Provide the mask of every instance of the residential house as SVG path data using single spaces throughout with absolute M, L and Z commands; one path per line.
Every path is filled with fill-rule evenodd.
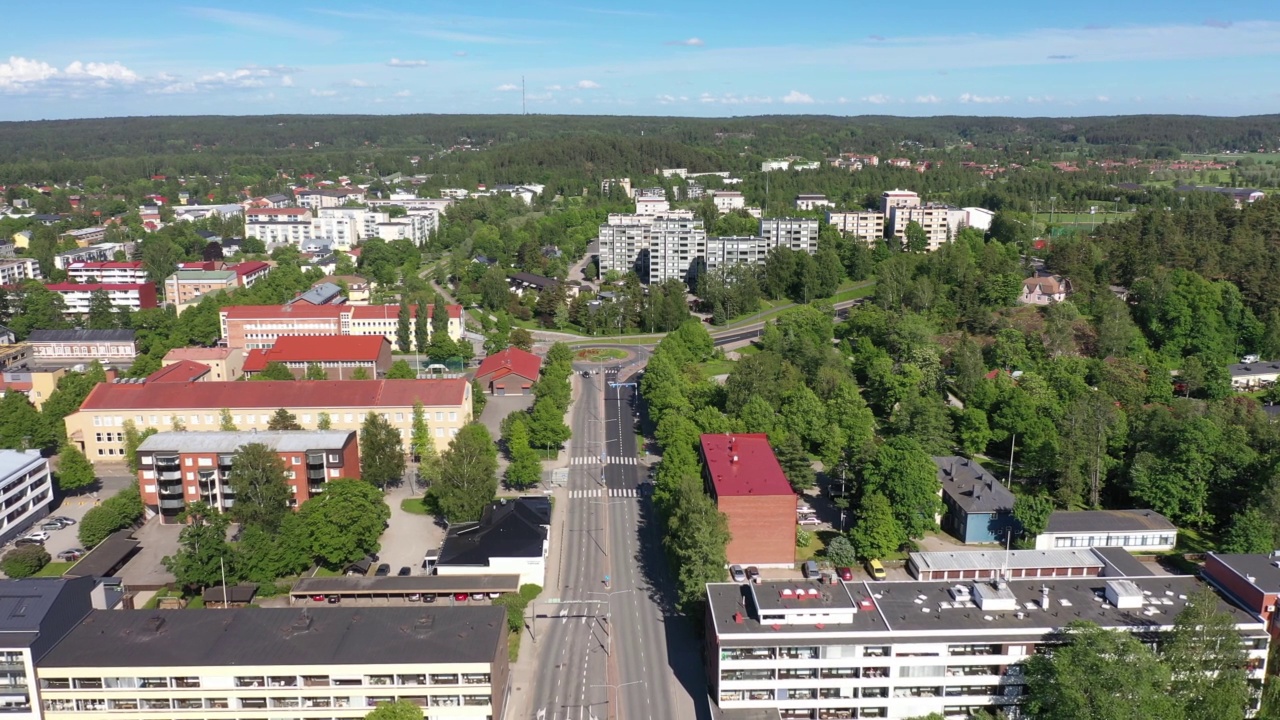
M 795 209 L 807 211 L 827 207 L 834 207 L 834 205 L 824 194 L 801 194 L 796 196 L 795 203 Z
M 1046 274 L 1038 274 L 1024 280 L 1022 292 L 1018 299 L 1019 303 L 1035 305 L 1045 305 L 1065 300 L 1072 291 L 1070 280 L 1061 276 Z
M 1035 548 L 1044 550 L 1067 548 L 1100 547 L 1120 547 L 1132 552 L 1145 552 L 1150 553 L 1172 551 L 1176 545 L 1177 529 L 1168 519 L 1155 511 L 1135 509 L 1130 510 L 1074 511 L 1055 511 L 1051 515 L 1044 531 L 1036 537 Z
M 177 348 L 170 350 L 162 360 L 163 367 L 178 363 L 197 363 L 210 369 L 210 373 L 202 378 L 211 381 L 228 381 L 240 379 L 243 375 L 244 353 L 242 349 L 217 346 L 210 348 L 195 347 Z
M 531 584 L 546 586 L 545 567 L 549 546 L 549 528 L 552 510 L 550 498 L 528 496 L 511 499 L 500 499 L 486 505 L 478 522 L 451 524 L 442 543 L 435 565 L 434 574 L 441 576 L 519 574 L 519 585 Z
M 475 375 L 475 381 L 491 395 L 529 395 L 533 384 L 540 378 L 541 357 L 513 346 L 504 349 L 483 359 Z
M 1280 375 L 1280 362 L 1251 362 L 1249 363 L 1238 363 L 1229 365 L 1228 370 L 1232 385 L 1237 390 L 1246 392 L 1268 387 L 1274 385 Z
M 957 456 L 934 457 L 944 506 L 941 528 L 965 543 L 1007 542 L 1018 526 L 1012 514 L 1015 497 L 1003 484 L 975 461 Z

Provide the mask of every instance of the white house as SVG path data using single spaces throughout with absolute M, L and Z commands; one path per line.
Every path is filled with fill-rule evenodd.
M 1022 304 L 1045 305 L 1065 300 L 1072 290 L 1070 280 L 1056 275 L 1037 275 L 1024 280 L 1022 293 L 1018 299 Z
M 742 193 L 738 191 L 730 191 L 719 190 L 710 192 L 714 204 L 717 210 L 721 214 L 726 214 L 745 207 L 745 199 Z
M 435 566 L 436 575 L 520 575 L 519 585 L 534 584 L 545 587 L 545 562 L 549 550 L 550 500 L 543 497 L 521 497 L 496 501 L 486 506 L 479 522 L 451 525 L 442 544 Z
M 965 225 L 985 232 L 989 230 L 995 213 L 992 211 L 976 207 L 967 207 L 962 208 L 966 214 Z
M 1229 365 L 1228 369 L 1233 387 L 1242 391 L 1249 391 L 1275 384 L 1280 376 L 1280 362 L 1249 362 Z
M 665 197 L 641 197 L 636 199 L 636 215 L 655 216 L 664 214 L 670 209 L 669 203 Z
M 1042 550 L 1106 547 L 1119 547 L 1131 552 L 1151 553 L 1169 551 L 1176 545 L 1177 529 L 1166 517 L 1152 510 L 1108 510 L 1104 511 L 1055 511 L 1051 515 L 1044 531 L 1036 537 L 1035 549 Z
M 835 205 L 822 194 L 799 194 L 795 200 L 795 208 L 799 210 L 812 210 L 824 207 L 832 207 Z

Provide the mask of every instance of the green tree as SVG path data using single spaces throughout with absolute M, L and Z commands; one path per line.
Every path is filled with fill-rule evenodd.
M 526 329 L 521 327 L 517 327 L 511 330 L 508 340 L 508 345 L 527 351 L 531 351 L 534 343 L 532 334 Z
M 943 511 L 939 496 L 940 484 L 937 477 L 937 465 L 917 442 L 909 438 L 896 437 L 883 444 L 863 469 L 863 482 L 866 490 L 881 493 L 888 499 L 902 529 L 909 538 L 922 537 L 926 532 L 937 529 L 935 516 Z
M 1178 701 L 1169 695 L 1170 674 L 1151 650 L 1132 634 L 1102 628 L 1092 623 L 1077 621 L 1068 625 L 1062 634 L 1062 643 L 1041 654 L 1033 655 L 1025 665 L 1026 690 L 1024 710 L 1030 717 L 1060 720 L 1149 720 L 1153 718 L 1178 718 Z
M 288 471 L 283 461 L 273 449 L 262 443 L 250 443 L 240 447 L 233 455 L 228 484 L 237 497 L 232 509 L 232 517 L 243 525 L 273 532 L 278 529 L 284 516 L 290 512 L 288 503 L 293 495 L 287 477 Z
M 90 292 L 89 307 L 86 321 L 88 329 L 97 330 L 105 330 L 116 329 L 118 325 L 117 314 L 107 291 L 103 289 L 98 289 Z
M 857 552 L 849 539 L 842 535 L 837 535 L 830 540 L 825 549 L 826 558 L 836 567 L 851 567 L 857 564 Z
M 778 461 L 793 490 L 800 492 L 813 486 L 815 481 L 815 474 L 810 460 L 802 445 L 799 437 L 793 433 L 787 433 L 778 443 L 774 444 L 774 451 Z
M 1219 551 L 1226 553 L 1253 554 L 1270 554 L 1275 548 L 1276 527 L 1274 523 L 1259 507 L 1251 506 L 1232 516 L 1219 544 Z
M 896 517 L 889 500 L 880 492 L 871 491 L 863 494 L 862 499 L 854 513 L 854 522 L 848 533 L 849 540 L 859 558 L 866 560 L 883 558 L 899 549 L 907 541 L 907 537 Z
M 303 429 L 298 422 L 296 415 L 283 408 L 279 408 L 270 418 L 268 424 L 268 430 L 274 431 L 301 430 Z
M 53 436 L 38 412 L 23 393 L 17 391 L 9 387 L 0 398 L 0 447 L 15 449 L 41 449 L 49 447 L 53 444 Z
M 93 466 L 75 444 L 68 444 L 59 455 L 59 459 L 56 477 L 59 488 L 65 495 L 93 486 L 97 479 Z
M 410 307 L 407 302 L 402 299 L 399 306 L 396 333 L 396 341 L 398 350 L 403 353 L 412 351 L 411 318 L 411 312 Z
M 675 509 L 668 520 L 668 530 L 664 538 L 664 544 L 675 565 L 678 602 L 683 610 L 692 617 L 705 598 L 705 584 L 724 580 L 726 561 L 725 549 L 731 538 L 726 517 L 696 483 L 687 482 L 680 485 L 675 502 Z
M 332 426 L 332 422 L 329 413 L 325 412 L 318 413 L 317 422 L 317 430 L 330 430 Z
M 436 294 L 431 314 L 431 336 L 434 338 L 445 338 L 449 337 L 448 327 L 449 321 L 449 317 L 448 308 L 442 295 Z
M 220 411 L 219 430 L 226 432 L 233 432 L 237 431 L 231 412 L 228 408 L 222 408 Z
M 417 379 L 417 373 L 406 360 L 401 359 L 393 362 L 386 375 L 386 379 Z
M 242 529 L 237 546 L 235 566 L 239 575 L 249 581 L 259 583 L 274 583 L 280 578 L 298 574 L 307 569 L 312 564 L 312 559 L 305 521 L 299 513 L 290 512 L 285 514 L 277 530 L 272 533 L 255 526 L 249 526 Z
M 350 377 L 351 380 L 367 380 L 372 379 L 368 371 L 365 367 L 357 367 L 352 373 Z
M 1241 638 L 1230 615 L 1219 611 L 1219 597 L 1206 586 L 1193 593 L 1175 620 L 1173 630 L 1162 644 L 1161 656 L 1172 677 L 1171 694 L 1183 704 L 1183 717 L 1189 720 L 1243 720 L 1251 699 L 1246 670 L 1246 658 Z
M 414 346 L 421 352 L 427 347 L 430 337 L 427 307 L 425 303 L 419 302 L 416 306 L 416 313 L 414 318 L 413 335 Z
M 423 710 L 416 704 L 407 700 L 399 700 L 391 703 L 384 702 L 378 704 L 376 708 L 365 716 L 365 720 L 422 720 L 424 716 Z
M 530 447 L 528 430 L 525 420 L 510 423 L 509 433 L 505 440 L 510 461 L 505 473 L 506 485 L 516 489 L 526 489 L 536 486 L 541 478 L 541 463 L 535 451 Z
M 1013 517 L 1020 527 L 1024 537 L 1032 539 L 1044 532 L 1054 508 L 1054 502 L 1049 498 L 1042 495 L 1020 495 L 1015 500 L 1013 510 Z
M 922 226 L 917 222 L 913 220 L 908 222 L 904 231 L 907 250 L 914 253 L 922 253 L 928 250 L 928 235 Z
M 267 363 L 261 371 L 253 375 L 250 379 L 257 381 L 291 381 L 296 379 L 287 366 L 279 362 L 273 361 Z
M 125 420 L 124 425 L 124 453 L 131 475 L 136 476 L 139 470 L 137 450 L 144 440 L 158 432 L 157 428 L 151 427 L 139 432 L 133 420 Z
M 385 488 L 389 485 L 398 483 L 403 479 L 405 471 L 405 455 L 400 434 L 389 422 L 380 415 L 370 411 L 363 422 L 359 436 L 360 445 L 361 475 L 364 480 L 379 488 Z
M 440 457 L 439 475 L 428 491 L 428 498 L 450 522 L 479 521 L 484 506 L 494 498 L 497 490 L 497 467 L 496 446 L 484 424 L 470 423 L 462 428 Z
M 412 456 L 418 464 L 418 476 L 421 481 L 428 483 L 435 478 L 438 472 L 438 465 L 439 459 L 428 422 L 424 406 L 420 401 L 416 401 L 413 409 L 410 445 Z
M 534 402 L 527 421 L 530 445 L 546 449 L 558 449 L 568 440 L 571 434 L 570 430 L 563 420 L 565 410 L 560 404 L 549 398 L 543 397 Z
M 326 483 L 325 492 L 306 501 L 299 510 L 305 529 L 311 556 L 326 566 L 335 568 L 359 559 L 378 549 L 378 540 L 390 515 L 390 510 L 378 488 L 362 480 L 339 478 Z
M 20 579 L 33 576 L 48 564 L 51 559 L 50 555 L 41 545 L 27 545 L 16 547 L 6 553 L 0 560 L 0 568 L 9 579 Z
M 162 558 L 163 566 L 175 576 L 177 583 L 189 591 L 196 591 L 220 584 L 226 561 L 233 561 L 235 556 L 226 539 L 229 522 L 226 516 L 217 513 L 205 502 L 196 502 L 188 505 L 177 518 L 185 525 L 179 535 L 179 548 L 176 554 Z M 225 570 L 229 580 L 234 577 L 234 561 L 229 569 Z
M 308 363 L 302 379 L 314 381 L 319 380 L 328 380 L 328 372 L 318 363 Z

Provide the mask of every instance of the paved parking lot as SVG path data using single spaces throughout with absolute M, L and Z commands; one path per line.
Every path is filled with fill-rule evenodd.
M 88 511 L 105 499 L 114 495 L 127 487 L 133 481 L 126 468 L 122 466 L 118 468 L 110 468 L 100 471 L 99 480 L 99 487 L 87 493 L 56 499 L 50 509 L 49 515 L 64 516 L 76 520 L 77 524 L 63 529 L 46 531 L 51 536 L 44 546 L 56 563 L 58 553 L 73 548 L 80 547 L 78 536 L 78 523 Z M 42 521 L 36 521 L 30 530 L 37 531 Z
M 427 549 L 438 549 L 444 537 L 445 531 L 436 525 L 433 517 L 408 513 L 401 509 L 401 502 L 408 497 L 421 497 L 422 493 L 407 484 L 401 487 L 390 489 L 385 496 L 391 512 L 387 527 L 380 539 L 381 548 L 379 552 L 380 561 L 390 565 L 392 574 L 397 573 L 402 566 L 410 566 L 414 575 L 423 574 L 422 562 Z

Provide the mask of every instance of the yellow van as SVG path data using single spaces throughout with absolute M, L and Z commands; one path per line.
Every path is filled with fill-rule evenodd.
M 875 580 L 886 580 L 886 572 L 881 562 L 877 559 L 872 559 L 866 562 L 866 568 L 870 576 Z

